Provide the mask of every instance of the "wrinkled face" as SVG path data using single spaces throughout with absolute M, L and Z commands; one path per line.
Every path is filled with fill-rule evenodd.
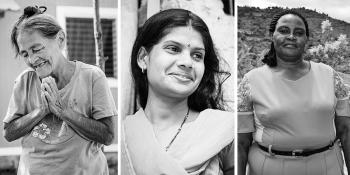
M 168 96 L 175 97 L 186 98 L 196 90 L 202 79 L 205 68 L 204 64 L 205 48 L 201 34 L 191 27 L 175 27 L 169 31 L 169 33 L 162 38 L 157 44 L 153 46 L 151 50 L 144 59 L 144 66 L 146 66 L 149 85 L 149 90 Z M 140 67 L 143 66 L 143 62 L 141 64 Z
M 58 59 L 61 52 L 59 45 L 56 39 L 50 39 L 42 36 L 39 32 L 35 31 L 31 31 L 21 30 L 17 38 L 17 41 L 19 49 L 19 55 L 24 58 L 25 61 L 28 66 L 33 68 L 40 77 L 43 78 L 48 76 L 52 73 L 55 68 Z
M 300 60 L 305 48 L 308 39 L 306 35 L 306 29 L 304 24 L 301 18 L 292 14 L 288 14 L 281 17 L 278 21 L 272 38 L 276 52 L 277 57 L 282 60 L 288 62 L 294 62 Z

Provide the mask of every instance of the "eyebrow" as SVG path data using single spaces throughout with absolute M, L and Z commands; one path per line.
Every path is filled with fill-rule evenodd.
M 169 40 L 164 42 L 165 43 L 174 43 L 178 45 L 184 46 L 185 44 L 172 40 Z M 195 50 L 201 50 L 205 51 L 205 48 L 201 47 L 194 47 Z
M 38 46 L 42 46 L 40 45 L 42 44 L 37 43 L 33 44 L 30 48 L 29 46 L 29 50 L 30 50 Z M 24 50 L 22 50 L 19 52 L 21 56 L 24 52 L 27 52 Z
M 291 28 L 285 25 L 282 25 L 280 26 L 276 29 L 285 28 Z M 298 29 L 307 30 L 305 29 L 300 27 L 296 27 L 293 29 Z

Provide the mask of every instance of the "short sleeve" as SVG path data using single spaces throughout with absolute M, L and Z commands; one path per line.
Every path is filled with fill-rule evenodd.
M 248 78 L 245 76 L 241 81 L 239 85 L 238 86 L 238 102 L 237 106 L 238 110 L 238 133 L 246 133 L 253 132 L 255 131 L 253 107 L 253 104 L 251 98 L 251 91 L 249 83 Z
M 98 73 L 97 77 L 93 82 L 93 89 L 92 96 L 93 94 L 92 101 L 92 115 L 94 119 L 98 120 L 106 117 L 115 116 L 117 115 L 116 108 L 112 94 L 108 84 L 107 79 L 103 72 L 99 70 L 97 71 Z
M 334 87 L 335 95 L 337 100 L 336 105 L 336 109 L 335 109 L 337 116 L 346 116 L 350 117 L 350 113 L 349 98 L 349 90 L 350 90 L 349 86 L 345 84 L 339 74 L 335 71 L 334 72 Z
M 7 112 L 4 119 L 3 120 L 4 123 L 8 123 L 22 116 L 27 114 L 28 112 L 26 108 L 27 100 L 26 90 L 28 77 L 29 72 L 22 74 L 18 77 L 16 79 L 14 83 L 14 87 L 11 95 L 8 107 Z

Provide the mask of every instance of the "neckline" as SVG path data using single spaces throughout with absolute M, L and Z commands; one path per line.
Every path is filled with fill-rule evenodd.
M 143 108 L 140 108 L 138 112 L 142 115 L 143 119 L 146 120 L 146 121 L 149 126 L 152 133 L 151 133 L 153 138 L 155 141 L 164 152 L 172 152 L 171 151 L 171 149 L 170 149 L 167 151 L 160 145 L 162 145 L 158 140 L 156 136 L 156 134 L 153 128 L 153 126 L 151 122 L 150 120 L 149 122 L 149 120 L 145 114 L 145 112 Z M 183 128 L 187 128 L 189 123 L 192 127 L 195 128 L 197 124 L 202 117 L 201 117 L 204 110 L 200 112 L 199 113 L 196 119 L 188 123 L 184 123 Z M 182 134 L 179 134 L 180 136 L 177 137 L 181 137 L 181 135 Z M 173 141 L 176 142 L 176 141 L 177 140 Z M 192 134 L 194 134 L 193 132 Z
M 308 61 L 309 63 L 309 71 L 304 75 L 295 80 L 288 79 L 280 75 L 278 75 L 274 72 L 272 68 L 269 68 L 270 71 L 273 75 L 274 76 L 278 78 L 279 79 L 290 82 L 297 82 L 302 80 L 309 76 L 313 70 L 313 66 L 314 66 L 312 61 Z

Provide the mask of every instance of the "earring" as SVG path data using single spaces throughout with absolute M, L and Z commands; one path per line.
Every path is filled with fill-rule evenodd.
M 141 70 L 144 75 L 145 70 L 142 66 Z

